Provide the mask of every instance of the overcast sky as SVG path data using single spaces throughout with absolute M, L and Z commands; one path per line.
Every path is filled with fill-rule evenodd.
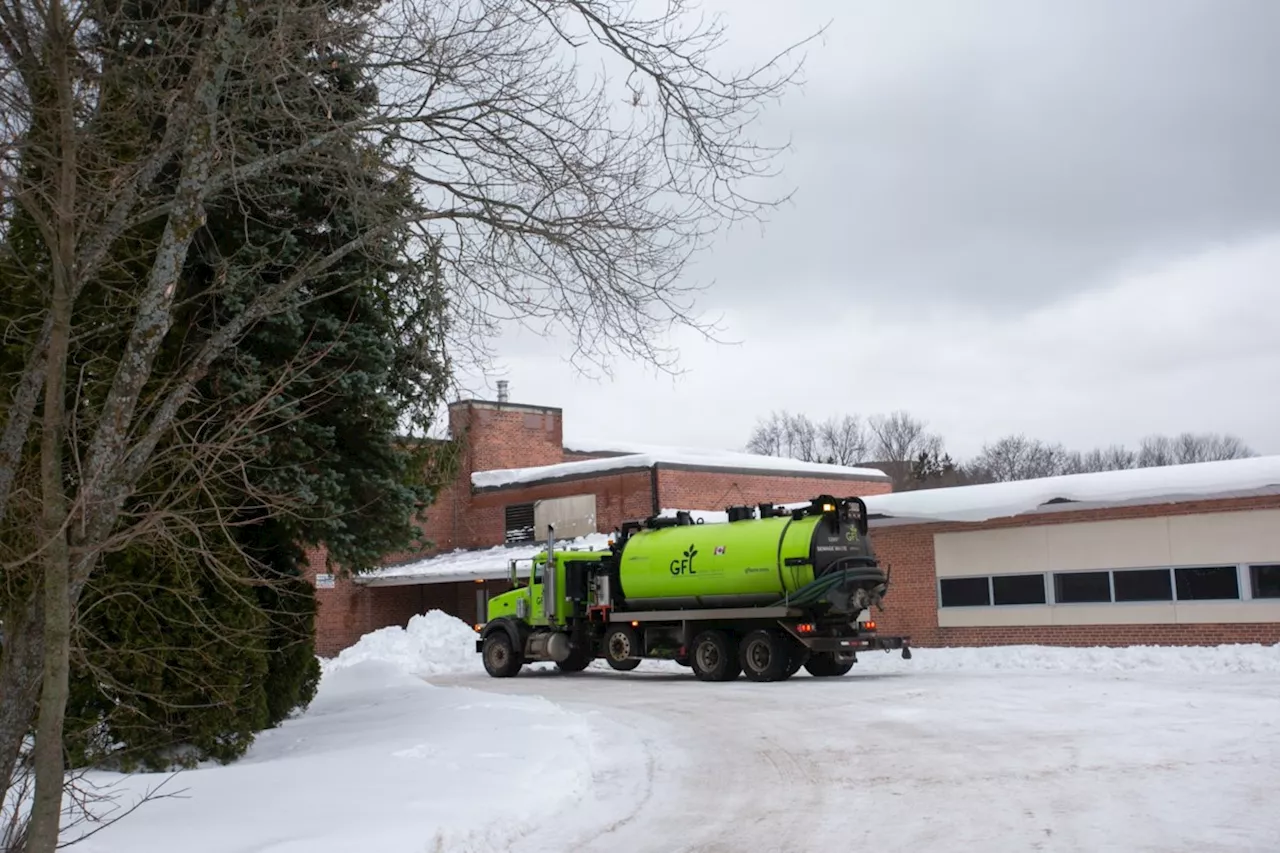
M 701 308 L 726 315 L 727 335 L 742 345 L 724 348 L 681 340 L 685 376 L 674 381 L 623 363 L 610 383 L 577 378 L 556 350 L 513 339 L 502 366 L 515 402 L 563 406 L 566 437 L 740 448 L 758 417 L 783 407 L 815 416 L 908 410 L 942 435 L 953 455 L 964 459 L 998 436 L 1020 432 L 1082 449 L 1115 441 L 1135 444 L 1145 433 L 1209 430 L 1239 434 L 1259 452 L 1280 453 L 1280 101 L 1274 86 L 1280 75 L 1280 4 L 1272 0 L 1138 0 L 872 3 L 855 0 L 790 0 L 783 15 L 775 2 L 720 0 L 737 50 L 758 56 L 830 22 L 829 35 L 809 51 L 804 88 L 768 114 L 767 133 L 790 133 L 794 149 L 781 163 L 796 196 L 764 229 L 727 234 L 689 273 L 718 284 L 702 297 Z

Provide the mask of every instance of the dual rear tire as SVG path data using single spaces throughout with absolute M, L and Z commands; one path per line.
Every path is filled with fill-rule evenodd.
M 689 657 L 691 667 L 696 677 L 704 681 L 730 681 L 742 674 L 749 680 L 757 682 L 768 682 L 785 680 L 795 674 L 803 666 L 808 666 L 810 657 L 805 647 L 780 630 L 758 629 L 749 633 L 737 643 L 728 632 L 717 630 L 704 631 L 695 638 Z
M 699 680 L 716 682 L 733 680 L 741 673 L 742 667 L 737 649 L 732 639 L 725 631 L 709 630 L 701 633 L 695 638 L 689 656 L 689 662 L 694 674 Z
M 825 653 L 812 656 L 804 665 L 805 669 L 814 677 L 838 677 L 846 674 L 853 668 L 854 660 L 845 661 L 830 653 Z

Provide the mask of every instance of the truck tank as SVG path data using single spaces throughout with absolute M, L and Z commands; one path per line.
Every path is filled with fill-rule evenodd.
M 883 590 L 884 577 L 878 568 L 866 531 L 866 508 L 860 498 L 816 498 L 810 506 L 792 511 L 776 509 L 766 503 L 759 506 L 760 518 L 751 507 L 729 507 L 729 522 L 695 524 L 686 512 L 671 518 L 650 518 L 639 531 L 627 535 L 618 557 L 618 591 L 627 609 L 725 608 L 770 605 L 796 594 L 831 572 L 857 568 L 839 588 L 833 588 L 829 601 L 848 606 L 847 597 L 860 588 L 873 595 Z M 866 596 L 858 596 L 858 609 L 865 605 Z

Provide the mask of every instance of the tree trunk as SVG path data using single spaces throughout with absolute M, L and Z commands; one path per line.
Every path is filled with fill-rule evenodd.
M 65 774 L 63 729 L 69 690 L 69 664 L 71 635 L 70 562 L 67 485 L 64 480 L 63 461 L 66 421 L 66 372 L 71 330 L 71 296 L 76 254 L 78 152 L 75 137 L 75 104 L 69 60 L 74 46 L 62 3 L 56 1 L 50 6 L 49 29 L 58 96 L 58 185 L 54 206 L 57 248 L 52 254 L 51 329 L 45 386 L 41 443 L 42 538 L 45 546 L 44 567 L 43 671 L 34 755 L 35 790 L 27 853 L 53 853 L 58 843 Z
M 25 738 L 29 732 L 39 691 L 42 655 L 41 624 L 43 617 L 43 598 L 38 594 L 33 596 L 20 616 L 12 622 L 7 622 L 3 657 L 0 661 L 0 736 L 0 803 L 5 803 L 13 780 L 13 772 Z
M 28 853 L 53 853 L 58 842 L 64 775 L 63 726 L 69 690 L 69 662 L 71 637 L 70 552 L 66 525 L 67 505 L 62 462 L 65 409 L 65 374 L 70 325 L 69 276 L 54 271 L 53 322 L 41 441 L 42 534 L 45 544 L 43 671 L 34 757 L 35 789 Z

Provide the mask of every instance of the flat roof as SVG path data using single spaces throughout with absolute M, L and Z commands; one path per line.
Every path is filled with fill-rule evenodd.
M 1024 514 L 1224 498 L 1280 494 L 1280 455 L 1251 458 L 1088 473 L 996 483 L 898 492 L 865 497 L 871 521 L 878 523 L 978 522 Z
M 1081 474 L 998 483 L 919 490 L 864 497 L 873 526 L 958 522 L 976 523 L 1005 517 L 1089 509 L 1280 494 L 1280 455 L 1247 459 Z M 507 578 L 510 559 L 526 560 L 545 549 L 545 541 L 520 545 L 454 551 L 374 571 L 354 578 L 360 585 L 379 586 L 439 583 Z M 599 550 L 607 546 L 609 534 L 599 533 L 557 543 L 557 549 Z M 690 509 L 694 516 L 710 524 L 727 520 L 724 509 Z M 807 501 L 780 505 L 789 508 L 807 505 Z M 675 509 L 664 509 L 662 515 L 674 515 Z
M 460 549 L 398 565 L 386 567 L 357 576 L 353 580 L 358 584 L 369 586 L 389 586 L 501 579 L 509 577 L 511 560 L 528 560 L 545 550 L 546 540 L 513 546 L 502 545 L 477 549 Z M 556 550 L 602 550 L 607 547 L 609 535 L 598 533 L 575 539 L 556 542 Z M 526 565 L 517 570 L 518 577 L 528 577 L 530 567 Z
M 679 470 L 722 470 L 727 472 L 798 477 L 844 479 L 859 481 L 887 482 L 891 478 L 879 469 L 844 466 L 717 449 L 639 445 L 598 444 L 576 441 L 564 443 L 565 452 L 612 454 L 604 457 L 532 467 L 478 471 L 471 475 L 473 487 L 482 490 L 507 488 L 514 486 L 586 477 L 594 474 L 647 469 L 656 465 Z

